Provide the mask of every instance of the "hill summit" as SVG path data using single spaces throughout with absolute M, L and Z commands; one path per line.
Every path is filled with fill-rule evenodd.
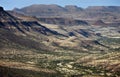
M 3 11 L 4 10 L 3 7 L 0 6 L 0 11 Z

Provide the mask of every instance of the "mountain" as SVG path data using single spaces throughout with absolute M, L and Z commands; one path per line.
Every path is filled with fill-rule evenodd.
M 119 19 L 115 18 L 108 22 L 108 20 L 103 19 L 103 18 L 99 20 L 99 15 L 95 12 L 91 14 L 95 14 L 94 13 L 98 16 L 98 18 L 93 16 L 95 15 L 90 16 L 90 11 L 87 15 L 89 16 L 86 20 L 83 18 L 80 19 L 79 16 L 82 17 L 81 14 L 86 14 L 87 11 L 83 10 L 78 7 L 74 6 L 67 6 L 73 9 L 68 12 L 70 12 L 69 14 L 65 11 L 69 11 L 62 7 L 55 5 L 52 6 L 49 6 L 54 8 L 52 16 L 48 13 L 49 14 L 48 16 L 46 12 L 47 17 L 41 17 L 28 14 L 26 15 L 21 11 L 18 8 L 17 11 L 5 11 L 1 6 L 0 9 L 0 77 L 55 77 L 89 77 L 87 76 L 94 77 L 119 77 L 120 75 L 120 59 L 119 61 L 120 55 L 120 32 Z M 76 8 L 80 9 L 79 12 L 74 12 Z M 56 8 L 53 7 L 57 7 L 57 9 L 62 10 L 57 12 L 56 13 Z M 55 14 L 58 14 L 63 16 L 56 17 Z M 108 24 L 110 24 L 113 26 L 108 26 Z M 32 13 L 31 9 L 29 13 Z M 41 12 L 37 15 L 41 14 L 43 15 Z M 110 14 L 114 14 L 112 13 L 110 12 Z M 110 20 L 111 16 L 110 18 L 107 18 Z M 60 11 L 64 11 L 63 15 L 63 12 Z M 47 8 L 49 7 L 44 7 Z M 105 16 L 104 14 L 103 17 Z M 92 16 L 94 17 L 93 19 Z
M 53 31 L 49 29 L 44 26 L 43 26 L 35 20 L 29 21 L 31 20 L 27 21 L 29 20 L 22 20 L 18 18 L 13 16 L 7 12 L 5 11 L 4 10 L 1 6 L 0 8 L 0 42 L 1 46 L 4 50 L 5 47 L 6 49 L 10 47 L 13 47 L 13 49 L 15 48 L 16 50 L 16 46 L 20 47 L 20 50 L 22 46 L 24 51 L 24 48 L 28 48 L 38 50 L 48 51 L 49 49 L 46 50 L 46 48 L 47 46 L 34 40 L 31 39 L 36 36 L 38 34 L 40 34 L 38 35 L 42 37 L 37 37 L 36 40 L 39 38 L 43 41 L 48 39 L 44 37 L 50 35 L 61 35 L 55 31 Z M 45 40 L 42 40 L 43 38 Z M 6 42 L 3 42 L 4 41 Z
M 5 11 L 4 12 L 3 8 L 1 8 L 0 15 L 1 16 L 0 21 L 0 27 L 13 31 L 15 31 L 16 33 L 16 31 L 20 32 L 25 33 L 32 31 L 47 35 L 48 34 L 58 34 L 58 33 L 49 29 L 44 26 L 43 26 L 35 20 L 30 20 L 32 21 L 28 20 L 22 20 L 18 18 L 11 15 Z
M 67 5 L 64 7 L 62 7 L 58 5 L 53 4 L 49 5 L 37 4 L 39 5 L 34 5 L 28 6 L 20 9 L 16 8 L 12 10 L 15 11 L 23 12 L 23 13 L 35 16 L 45 16 L 44 14 L 46 14 L 46 16 L 52 15 L 50 16 L 57 16 L 55 15 L 62 16 L 66 14 L 76 13 L 77 15 L 79 12 L 80 16 L 82 11 L 82 14 L 87 12 L 87 13 L 91 12 L 94 13 L 98 12 L 102 13 L 100 12 L 104 13 L 108 13 L 106 12 L 114 14 L 115 13 L 119 13 L 120 11 L 120 7 L 118 6 L 90 6 L 86 8 L 76 7 L 78 6 L 72 5 Z M 63 15 L 60 15 L 61 14 Z
M 120 22 L 120 16 L 119 11 L 120 13 L 120 7 L 118 6 L 90 6 L 86 8 L 76 7 L 78 6 L 72 5 L 67 5 L 64 7 L 62 7 L 58 5 L 44 5 L 41 4 L 37 5 L 33 5 L 29 6 L 19 9 L 18 8 L 13 10 L 14 11 L 28 15 L 32 16 L 36 16 L 38 18 L 52 18 L 50 17 L 54 18 L 53 17 L 57 18 L 55 17 L 60 18 L 71 18 L 79 20 L 83 20 L 88 21 L 91 23 L 93 20 L 95 24 L 96 20 L 101 20 L 105 22 L 106 23 L 110 23 L 112 24 L 113 22 L 118 23 L 119 20 Z
M 59 16 L 57 17 L 62 16 L 65 14 L 74 13 L 78 13 L 82 11 L 83 11 L 83 9 L 79 7 L 72 5 L 68 5 L 64 7 L 62 7 L 58 5 L 53 4 L 49 5 L 37 4 L 39 5 L 34 5 L 28 6 L 20 9 L 16 8 L 12 10 L 15 11 L 16 11 L 21 13 L 30 15 L 39 17 L 43 17 L 50 16 L 48 17 L 55 16 Z
M 84 10 L 83 8 L 78 7 L 74 5 L 66 5 L 64 8 L 69 12 L 73 13 L 78 12 L 80 12 Z
M 31 15 L 34 16 L 40 16 L 40 15 L 44 16 L 48 15 L 49 16 L 56 16 L 63 12 L 67 12 L 65 11 L 67 10 L 62 7 L 57 5 L 30 5 L 32 6 L 25 7 L 21 9 L 14 9 L 14 11 L 23 12 L 25 14 Z
M 12 16 L 5 11 L 4 11 L 3 7 L 0 7 L 0 20 L 1 22 L 8 21 L 15 21 L 15 17 Z M 11 18 L 11 19 L 10 20 L 10 18 Z
M 90 6 L 86 8 L 86 10 L 93 11 L 98 11 L 101 12 L 99 11 L 104 12 L 120 12 L 120 6 Z

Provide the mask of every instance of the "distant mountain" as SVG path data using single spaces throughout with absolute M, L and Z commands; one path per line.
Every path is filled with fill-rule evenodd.
M 32 16 L 36 16 L 38 18 L 57 18 L 55 17 L 60 18 L 68 18 L 72 19 L 71 18 L 79 20 L 83 20 L 87 21 L 91 23 L 91 22 L 95 23 L 97 19 L 98 20 L 101 20 L 106 23 L 106 22 L 108 23 L 112 23 L 112 25 L 115 21 L 115 24 L 120 24 L 117 22 L 120 22 L 120 13 L 119 15 L 120 10 L 120 6 L 90 6 L 84 9 L 80 7 L 73 5 L 67 5 L 64 7 L 62 7 L 58 5 L 53 5 L 55 4 L 47 5 L 40 4 L 36 5 L 33 5 L 22 8 L 21 9 L 15 8 L 13 11 L 27 15 Z
M 66 5 L 65 8 L 67 11 L 72 13 L 79 12 L 83 11 L 84 9 L 76 6 L 74 5 Z
M 120 6 L 90 6 L 86 8 L 86 10 L 96 12 L 94 11 L 107 12 L 120 12 Z
M 13 11 L 22 12 L 22 13 L 34 16 L 39 16 L 37 17 L 42 16 L 62 16 L 64 14 L 70 13 L 74 13 L 83 11 L 83 9 L 79 7 L 72 5 L 68 5 L 64 7 L 62 7 L 58 5 L 53 4 L 51 5 L 46 5 L 41 4 L 37 5 L 33 5 L 29 6 L 19 9 L 17 8 L 13 9 Z
M 21 9 L 17 9 L 17 8 L 13 10 L 19 12 L 24 12 L 22 13 L 34 16 L 42 16 L 40 15 L 45 16 L 47 15 L 49 16 L 53 15 L 51 16 L 56 15 L 56 16 L 60 13 L 66 12 L 66 9 L 60 6 L 56 5 L 30 5 L 32 6 L 25 7 Z
M 89 18 L 98 19 L 109 20 L 109 17 L 112 21 L 113 20 L 117 19 L 120 15 L 119 13 L 120 11 L 120 7 L 118 6 L 89 6 L 89 7 L 85 9 L 85 13 L 83 14 L 82 15 L 83 18 Z
M 67 5 L 64 7 L 62 7 L 58 5 L 53 4 L 49 5 L 37 4 L 39 5 L 33 5 L 22 8 L 20 9 L 16 8 L 12 11 L 24 12 L 22 13 L 34 16 L 51 16 L 49 15 L 54 16 L 63 16 L 67 14 L 76 13 L 79 15 L 80 14 L 81 15 L 85 13 L 85 14 L 93 12 L 92 13 L 100 12 L 101 14 L 101 12 L 104 13 L 110 13 L 108 12 L 112 13 L 110 12 L 115 13 L 119 13 L 120 11 L 120 6 L 90 6 L 85 9 L 84 9 L 80 7 L 78 7 L 74 5 Z

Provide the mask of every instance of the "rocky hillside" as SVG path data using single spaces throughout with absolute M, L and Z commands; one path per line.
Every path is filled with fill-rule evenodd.
M 25 33 L 34 31 L 35 32 L 41 33 L 45 35 L 50 34 L 60 34 L 56 32 L 49 29 L 44 26 L 43 26 L 35 20 L 22 20 L 18 18 L 11 15 L 5 11 L 4 11 L 2 7 L 1 6 L 0 13 L 0 27 L 6 29 L 7 29 L 11 31 L 18 32 L 19 33 L 20 32 Z
M 21 50 L 23 46 L 23 51 L 25 47 L 26 48 L 38 50 L 48 51 L 50 49 L 46 49 L 46 47 L 48 48 L 50 47 L 43 45 L 45 44 L 40 43 L 40 42 L 41 41 L 45 41 L 49 39 L 45 38 L 45 36 L 52 35 L 62 35 L 60 34 L 55 31 L 49 29 L 44 26 L 43 26 L 35 20 L 23 20 L 18 18 L 14 16 L 13 16 L 7 12 L 1 7 L 0 8 L 0 48 L 4 49 L 4 48 L 8 49 L 6 48 L 10 49 L 9 48 L 17 49 L 17 47 L 19 51 L 19 46 Z M 37 38 L 36 36 L 38 33 L 39 35 Z M 39 42 L 37 40 L 39 39 L 40 41 Z M 35 36 L 36 38 L 34 38 Z

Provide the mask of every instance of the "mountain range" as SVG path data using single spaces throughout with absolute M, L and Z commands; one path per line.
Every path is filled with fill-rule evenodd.
M 72 5 L 68 5 L 64 7 L 63 7 L 56 5 L 33 5 L 19 9 L 15 8 L 17 9 L 6 11 L 2 8 L 4 7 L 0 7 L 0 77 L 56 77 L 89 77 L 87 76 L 94 77 L 119 77 L 120 75 L 120 39 L 120 22 L 119 24 L 120 19 L 119 17 L 120 7 L 118 6 L 95 6 L 89 7 L 85 9 Z
M 45 5 L 39 4 L 37 5 L 33 5 L 29 6 L 19 9 L 17 8 L 13 9 L 13 11 L 24 14 L 32 16 L 36 16 L 38 18 L 65 18 L 79 20 L 87 21 L 91 24 L 94 24 L 96 20 L 101 20 L 106 23 L 109 23 L 109 25 L 112 24 L 113 26 L 113 22 L 115 25 L 115 23 L 120 24 L 119 21 L 120 23 L 120 16 L 119 11 L 120 13 L 120 7 L 118 6 L 90 6 L 86 8 L 82 8 L 74 5 L 67 5 L 64 7 L 62 7 L 58 5 Z M 46 22 L 45 20 L 44 22 Z
M 53 16 L 58 15 L 59 17 L 59 14 L 63 14 L 67 13 L 68 14 L 75 13 L 76 14 L 77 13 L 86 12 L 90 13 L 88 12 L 95 12 L 93 13 L 98 12 L 105 12 L 103 13 L 108 12 L 112 13 L 110 12 L 119 13 L 120 11 L 120 7 L 118 6 L 90 6 L 86 8 L 82 8 L 74 5 L 67 5 L 64 7 L 58 5 L 50 4 L 52 5 L 47 5 L 37 4 L 39 5 L 34 5 L 28 6 L 20 9 L 16 8 L 12 10 L 15 11 L 23 12 L 23 13 L 32 15 L 37 16 L 37 12 L 38 14 L 38 16 L 44 16 L 44 14 L 48 14 L 45 16 L 49 15 L 48 16 L 53 13 Z

